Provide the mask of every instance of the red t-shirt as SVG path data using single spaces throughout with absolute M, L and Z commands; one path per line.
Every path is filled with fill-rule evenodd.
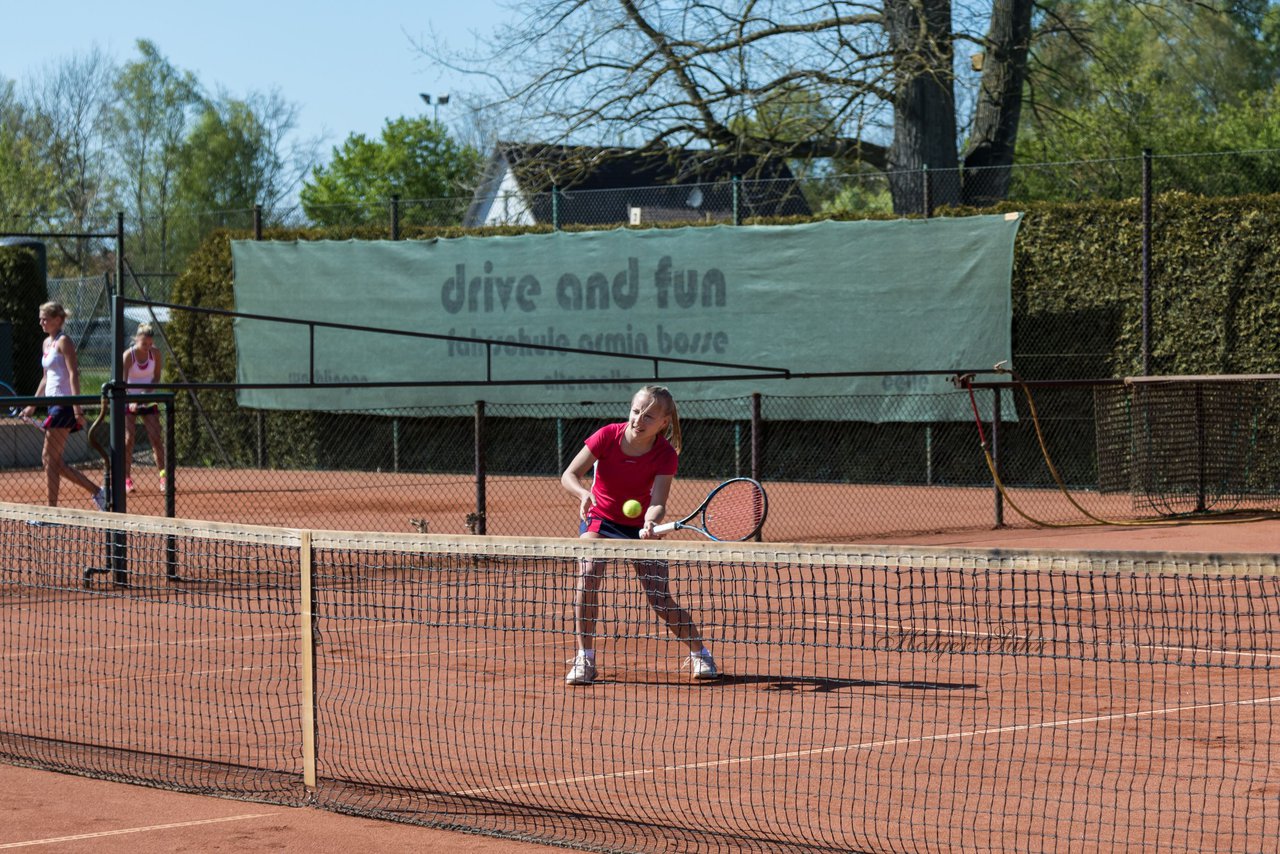
M 595 501 L 595 512 L 618 524 L 635 527 L 643 525 L 644 513 L 648 509 L 654 480 L 659 475 L 675 475 L 678 467 L 678 454 L 664 436 L 658 436 L 650 450 L 641 456 L 629 456 L 622 451 L 621 440 L 627 424 L 623 422 L 604 426 L 589 437 L 584 444 L 597 460 L 591 492 Z M 638 517 L 626 517 L 621 506 L 630 498 L 641 502 L 643 510 Z

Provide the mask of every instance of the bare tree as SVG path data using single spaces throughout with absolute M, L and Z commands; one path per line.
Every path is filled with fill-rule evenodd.
M 957 162 L 951 0 L 885 0 L 883 21 L 893 56 L 894 87 L 889 99 L 893 107 L 893 141 L 890 147 L 890 183 L 896 211 L 904 212 L 923 211 L 927 203 L 955 204 L 960 202 Z M 926 168 L 932 168 L 943 180 L 930 182 L 928 195 L 924 181 Z
M 47 67 L 31 86 L 29 100 L 39 127 L 43 148 L 39 155 L 52 171 L 57 191 L 56 211 L 43 226 L 58 230 L 80 232 L 113 230 L 111 167 L 104 142 L 113 97 L 114 63 L 96 48 L 86 54 L 72 57 Z M 56 253 L 74 270 L 88 270 L 87 257 L 102 248 L 84 240 L 56 242 Z
M 980 179 L 968 183 L 965 188 L 965 201 L 970 204 L 982 204 L 1001 200 L 1007 193 L 1021 116 L 1024 86 L 1027 80 L 1028 58 L 1032 34 L 1033 0 L 1003 0 L 993 4 L 988 33 L 982 45 L 984 49 L 979 55 L 982 75 L 969 138 L 964 154 L 964 167 L 969 173 L 982 172 Z
M 934 202 L 963 202 L 959 170 L 954 59 L 957 38 L 980 46 L 985 56 L 978 121 L 967 149 L 982 166 L 1012 163 L 1032 0 L 992 0 L 991 24 L 985 35 L 957 28 L 949 0 L 530 0 L 519 5 L 522 18 L 483 44 L 489 47 L 465 55 L 437 41 L 418 44 L 425 54 L 443 66 L 487 78 L 492 84 L 491 107 L 505 111 L 507 125 L 550 142 L 627 142 L 657 152 L 676 147 L 709 147 L 725 156 L 772 155 L 794 159 L 835 158 L 902 173 L 892 182 L 897 210 L 920 211 L 924 198 L 920 173 L 926 166 L 936 174 Z M 798 92 L 817 100 L 822 109 L 805 113 L 802 134 L 786 122 L 755 121 L 763 106 Z M 970 9 L 961 16 L 966 25 L 984 18 Z

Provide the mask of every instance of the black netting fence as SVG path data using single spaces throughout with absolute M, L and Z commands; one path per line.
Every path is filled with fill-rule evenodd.
M 1178 518 L 1184 515 L 1280 511 L 1280 377 L 1164 382 L 1158 398 L 1146 382 L 992 383 L 941 394 L 896 397 L 903 420 L 874 421 L 885 400 L 877 396 L 798 398 L 758 393 L 720 400 L 680 401 L 685 450 L 670 503 L 673 515 L 690 512 L 714 484 L 738 475 L 757 478 L 770 492 L 770 512 L 762 536 L 769 541 L 851 542 L 933 532 Z M 592 430 L 626 415 L 626 401 L 539 405 L 489 404 L 350 412 L 273 411 L 241 408 L 215 393 L 186 391 L 177 396 L 169 478 L 177 516 L 257 524 L 363 530 L 523 536 L 574 536 L 577 503 L 560 485 L 560 476 Z M 153 450 L 141 429 L 134 452 L 129 512 L 163 515 L 165 498 Z M 42 501 L 43 475 L 34 444 L 25 461 L 15 459 L 5 477 L 12 500 Z M 977 419 L 930 420 L 940 408 L 976 412 Z

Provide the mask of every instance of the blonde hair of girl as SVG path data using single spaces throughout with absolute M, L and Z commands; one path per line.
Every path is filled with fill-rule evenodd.
M 637 395 L 644 395 L 649 397 L 651 401 L 661 402 L 669 419 L 669 423 L 665 436 L 678 455 L 682 449 L 682 442 L 680 422 L 676 402 L 668 387 L 652 385 L 641 388 Z

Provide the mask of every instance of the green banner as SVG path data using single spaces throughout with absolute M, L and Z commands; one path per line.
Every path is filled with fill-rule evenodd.
M 420 241 L 362 241 L 232 242 L 238 312 L 378 328 L 373 333 L 239 318 L 235 323 L 239 383 L 452 383 L 434 387 L 241 389 L 238 399 L 243 406 L 276 409 L 375 410 L 454 404 L 626 401 L 636 386 L 650 381 L 701 378 L 671 383 L 679 401 L 741 397 L 758 390 L 770 396 L 877 395 L 879 420 L 964 420 L 969 414 L 953 400 L 932 411 L 893 397 L 951 390 L 947 377 L 864 377 L 738 380 L 727 378 L 782 369 L 793 373 L 940 370 L 987 367 L 1011 357 L 1011 263 L 1018 214 L 948 219 L 828 222 L 800 225 L 627 230 Z M 437 340 L 394 335 L 395 330 L 479 340 Z M 544 346 L 590 351 L 578 354 L 538 348 Z M 830 418 L 816 402 L 812 418 Z

